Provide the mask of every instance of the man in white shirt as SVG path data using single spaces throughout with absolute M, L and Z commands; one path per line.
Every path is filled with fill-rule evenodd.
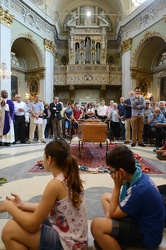
M 34 99 L 34 101 L 30 103 L 30 107 L 29 110 L 31 115 L 30 119 L 30 123 L 29 140 L 28 142 L 29 144 L 33 142 L 35 130 L 37 125 L 38 131 L 38 142 L 45 143 L 46 143 L 44 135 L 43 126 L 43 115 L 44 107 L 43 103 L 39 101 L 39 95 L 37 94 L 35 94 Z
M 99 119 L 106 120 L 107 118 L 107 113 L 106 115 L 107 110 L 107 106 L 105 105 L 105 101 L 103 98 L 101 101 L 101 105 L 98 107 L 97 114 L 99 118 Z
M 25 138 L 25 123 L 27 108 L 26 103 L 22 101 L 21 100 L 22 96 L 21 98 L 20 94 L 16 94 L 15 96 L 14 107 L 14 114 L 15 120 L 14 124 L 15 138 L 15 144 L 19 139 L 20 141 L 20 143 L 26 143 Z

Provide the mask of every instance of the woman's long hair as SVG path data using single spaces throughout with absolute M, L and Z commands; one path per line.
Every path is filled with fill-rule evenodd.
M 80 206 L 82 199 L 81 194 L 83 194 L 83 188 L 82 181 L 79 174 L 79 168 L 77 162 L 75 158 L 70 152 L 70 145 L 66 142 L 62 140 L 56 140 L 58 141 L 53 141 L 47 144 L 45 148 L 45 152 L 46 158 L 50 156 L 54 159 L 59 169 L 61 169 L 67 182 L 68 187 L 69 191 L 69 195 L 73 204 L 74 208 Z

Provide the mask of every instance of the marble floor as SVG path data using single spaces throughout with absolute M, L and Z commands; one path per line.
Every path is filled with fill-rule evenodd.
M 23 200 L 32 201 L 39 201 L 45 187 L 48 182 L 53 176 L 49 173 L 31 173 L 27 172 L 37 163 L 37 161 L 42 159 L 45 144 L 35 142 L 32 144 L 20 144 L 12 145 L 9 147 L 0 147 L 0 177 L 4 177 L 7 178 L 8 182 L 2 186 L 0 186 L 0 200 L 1 202 L 8 194 L 9 196 L 11 192 L 19 194 Z M 91 221 L 95 217 L 104 215 L 102 209 L 100 202 L 100 198 L 103 193 L 108 191 L 111 192 L 113 186 L 113 182 L 108 173 L 100 174 L 96 174 L 82 173 L 81 176 L 84 181 L 85 195 L 88 211 L 88 220 Z M 153 165 L 157 167 L 163 174 L 150 175 L 156 185 L 166 184 L 166 161 L 161 161 L 157 159 L 156 155 L 153 151 L 153 147 L 147 146 L 145 148 L 136 146 L 137 147 L 131 148 L 129 144 L 129 146 L 132 150 L 132 151 L 139 154 L 147 160 Z M 2 220 L 10 218 L 9 214 L 3 212 L 0 216 L 0 225 Z M 46 139 L 47 143 L 52 139 Z

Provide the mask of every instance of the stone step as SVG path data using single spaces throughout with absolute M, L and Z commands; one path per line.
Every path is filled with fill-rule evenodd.
M 89 220 L 88 223 L 88 250 L 96 250 L 95 246 L 94 248 L 93 240 L 94 240 L 92 235 L 91 234 L 90 230 L 91 220 Z M 160 244 L 159 248 L 155 249 L 158 250 L 166 250 L 166 227 L 163 233 L 163 239 L 161 244 Z M 0 219 L 0 236 L 2 231 L 2 230 L 5 224 L 7 223 L 8 219 Z M 124 249 L 122 250 L 143 250 L 143 248 L 129 247 Z M 6 250 L 4 245 L 0 237 L 0 250 Z M 154 248 L 153 250 L 155 250 Z

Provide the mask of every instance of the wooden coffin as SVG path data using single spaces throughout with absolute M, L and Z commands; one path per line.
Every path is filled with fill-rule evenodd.
M 84 142 L 105 142 L 107 138 L 107 124 L 104 123 L 99 120 L 88 120 L 84 122 L 80 124 L 79 123 L 78 133 L 78 137 Z

